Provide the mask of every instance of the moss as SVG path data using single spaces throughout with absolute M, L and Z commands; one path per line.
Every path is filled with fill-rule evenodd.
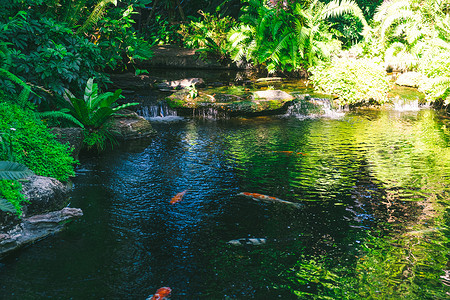
M 68 145 L 64 145 L 56 141 L 54 136 L 44 124 L 40 120 L 36 118 L 34 112 L 30 110 L 23 110 L 15 104 L 4 102 L 0 102 L 0 133 L 8 135 L 12 149 L 12 153 L 16 161 L 25 165 L 38 175 L 52 177 L 62 181 L 67 181 L 70 177 L 75 175 L 73 166 L 76 162 L 70 155 L 71 150 Z M 0 160 L 7 160 L 6 154 L 0 152 Z

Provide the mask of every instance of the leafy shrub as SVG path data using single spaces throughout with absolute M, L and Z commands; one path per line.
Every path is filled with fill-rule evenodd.
M 67 181 L 69 177 L 74 176 L 74 171 L 73 167 L 75 160 L 69 155 L 70 151 L 67 145 L 63 145 L 56 141 L 48 129 L 40 120 L 36 119 L 35 114 L 30 110 L 22 110 L 18 105 L 6 102 L 0 102 L 0 132 L 7 134 L 11 145 L 13 155 L 18 163 L 24 164 L 31 170 L 38 175 L 52 177 L 62 181 Z M 7 160 L 6 153 L 1 152 L 0 155 L 0 160 Z
M 201 48 L 201 51 L 207 55 L 210 55 L 217 58 L 222 61 L 229 57 L 228 50 L 229 47 L 227 37 L 228 32 L 235 26 L 237 25 L 236 21 L 231 17 L 227 16 L 225 17 L 221 17 L 200 11 L 198 12 L 201 16 L 201 18 L 197 18 L 191 17 L 191 21 L 187 24 L 181 24 L 179 32 L 183 38 L 184 45 L 188 48 Z
M 151 49 L 153 44 L 146 41 L 136 33 L 132 26 L 135 22 L 131 17 L 134 13 L 132 5 L 125 10 L 119 9 L 112 9 L 108 15 L 101 18 L 98 22 L 88 34 L 92 42 L 100 47 L 101 53 L 105 59 L 106 66 L 110 69 L 120 71 L 127 69 L 129 65 L 133 65 L 137 61 L 149 59 L 154 55 Z
M 362 102 L 368 102 L 372 100 L 378 103 L 382 103 L 387 102 L 387 95 L 389 88 L 389 83 L 383 66 L 375 61 L 366 59 L 360 59 L 336 58 L 330 63 L 318 66 L 310 69 L 312 75 L 310 79 L 317 90 L 329 94 L 336 95 L 341 104 L 354 104 Z
M 102 82 L 107 82 L 107 77 L 98 71 L 105 63 L 99 47 L 90 42 L 86 38 L 75 35 L 71 29 L 65 25 L 48 18 L 35 19 L 29 12 L 21 11 L 6 22 L 0 24 L 0 40 L 11 44 L 10 49 L 11 62 L 10 70 L 14 70 L 14 74 L 23 80 L 31 84 L 35 92 L 47 96 L 56 93 L 62 95 L 65 88 L 77 89 L 81 90 L 89 78 L 94 76 Z M 11 93 L 16 93 L 12 89 L 6 90 Z

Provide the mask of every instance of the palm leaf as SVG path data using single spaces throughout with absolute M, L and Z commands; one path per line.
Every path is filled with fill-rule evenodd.
M 0 161 L 0 180 L 16 180 L 25 178 L 34 174 L 31 170 L 30 170 L 24 165 L 19 163 L 8 161 Z

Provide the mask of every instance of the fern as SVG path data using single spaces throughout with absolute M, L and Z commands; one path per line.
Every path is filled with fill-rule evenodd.
M 113 3 L 116 7 L 117 5 L 117 0 L 101 0 L 94 8 L 92 12 L 84 23 L 76 32 L 76 34 L 80 34 L 85 32 L 91 28 L 94 24 L 98 22 L 104 13 L 106 9 L 107 4 Z
M 84 128 L 84 125 L 69 113 L 71 111 L 68 109 L 62 109 L 59 111 L 53 111 L 39 112 L 35 112 L 35 114 L 38 118 L 43 119 L 64 119 L 73 123 L 82 128 Z
M 24 82 L 18 77 L 5 69 L 1 68 L 0 69 L 0 76 L 1 76 L 23 87 L 23 88 L 17 99 L 17 104 L 19 104 L 23 108 L 26 104 L 28 100 L 29 96 L 31 92 L 31 88 Z

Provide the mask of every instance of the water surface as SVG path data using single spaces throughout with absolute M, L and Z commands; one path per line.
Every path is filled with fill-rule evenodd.
M 308 294 L 332 293 L 320 282 L 328 281 L 345 290 L 346 283 L 320 274 L 305 281 L 304 269 L 331 270 L 345 280 L 358 271 L 357 283 L 363 290 L 368 281 L 377 287 L 373 293 L 386 297 L 401 291 L 400 286 L 406 286 L 410 295 L 444 295 L 449 289 L 439 281 L 447 264 L 445 206 L 449 199 L 448 190 L 450 164 L 449 133 L 445 125 L 431 109 L 402 112 L 390 110 L 350 112 L 339 118 L 301 118 L 286 116 L 213 120 L 172 118 L 169 122 L 153 122 L 158 134 L 154 139 L 130 143 L 97 157 L 81 157 L 70 206 L 83 208 L 84 217 L 69 224 L 64 232 L 47 238 L 8 257 L 0 262 L 0 299 L 144 299 L 163 285 L 173 288 L 173 299 L 296 299 Z M 402 249 L 395 264 L 402 270 L 397 273 L 384 274 L 374 266 L 385 265 L 384 271 L 396 269 L 367 249 L 377 249 L 381 242 L 387 250 L 395 241 L 410 241 L 401 238 L 409 232 L 438 227 L 420 241 L 422 249 L 397 243 L 394 249 Z M 260 203 L 236 195 L 244 191 L 265 194 L 303 205 L 298 209 L 283 205 Z M 237 247 L 227 244 L 229 240 L 254 237 L 267 239 L 266 245 Z M 188 190 L 182 201 L 174 205 L 169 204 L 171 197 L 184 190 Z M 405 249 L 416 255 L 413 266 Z M 415 286 L 426 287 L 428 294 L 416 291 Z M 416 269 L 420 265 L 428 265 L 429 269 Z M 422 253 L 435 253 L 428 258 Z

